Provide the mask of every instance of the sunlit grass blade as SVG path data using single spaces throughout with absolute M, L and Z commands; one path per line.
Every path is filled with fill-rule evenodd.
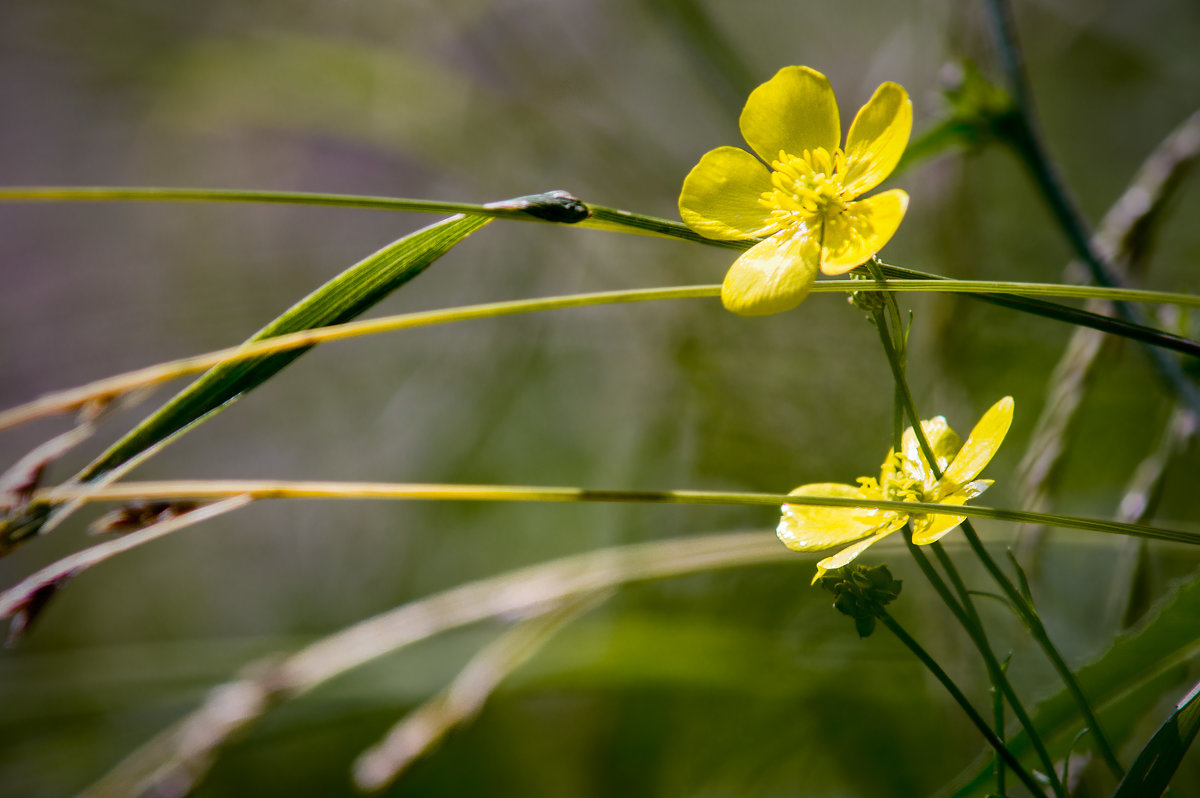
M 33 187 L 0 187 L 0 202 L 27 202 L 132 201 L 257 203 L 350 207 L 369 209 L 439 213 L 452 212 L 508 219 L 567 223 L 582 228 L 669 238 L 734 250 L 747 250 L 756 240 L 722 241 L 705 238 L 678 221 L 583 202 L 563 192 L 549 192 L 497 203 L 472 204 L 401 198 L 296 192 L 122 187 Z M 1159 331 L 1149 326 L 1033 298 L 1012 295 L 967 293 L 970 298 L 1049 318 L 1199 357 L 1200 343 Z M 889 277 L 941 280 L 941 276 L 883 264 L 883 269 Z
M 410 234 L 368 256 L 308 295 L 250 338 L 252 342 L 307 329 L 345 322 L 355 317 L 416 276 L 465 237 L 487 223 L 489 218 L 471 215 L 451 217 Z M 215 366 L 111 446 L 75 478 L 80 481 L 92 481 L 126 463 L 152 447 L 190 427 L 275 375 L 306 350 L 302 348 Z M 0 552 L 9 549 L 38 532 L 45 522 L 44 514 L 35 513 L 13 519 L 0 526 Z
M 688 285 L 564 295 L 464 306 L 385 317 L 308 329 L 168 362 L 109 377 L 75 388 L 49 393 L 30 402 L 0 412 L 0 431 L 47 415 L 76 410 L 90 402 L 96 402 L 222 364 L 310 346 L 315 344 L 431 325 L 519 314 L 600 305 L 678 299 L 709 298 L 719 296 L 720 285 Z M 1129 300 L 1200 308 L 1200 296 L 1168 292 L 1015 282 L 947 280 L 900 280 L 872 284 L 861 280 L 821 280 L 812 287 L 812 294 L 846 293 L 864 290 L 881 290 L 899 292 L 990 293 L 1008 291 L 1033 295 L 1084 298 L 1114 298 L 1118 295 Z
M 311 346 L 318 343 L 344 340 L 374 334 L 433 325 L 526 313 L 612 304 L 690 298 L 718 297 L 720 285 L 698 285 L 566 295 L 481 304 L 381 317 L 363 321 L 349 322 L 285 334 L 221 350 L 171 361 L 102 379 L 76 388 L 46 394 L 31 402 L 0 412 L 0 431 L 48 415 L 76 410 L 88 403 L 205 370 L 226 362 L 232 362 Z
M 250 338 L 253 342 L 293 332 L 346 322 L 360 314 L 413 278 L 465 237 L 487 223 L 488 219 L 476 216 L 459 216 L 438 222 L 403 238 L 367 257 L 314 291 Z M 204 415 L 222 406 L 264 382 L 305 352 L 304 348 L 216 366 L 112 446 L 78 476 L 82 480 L 93 479 Z
M 1058 527 L 1194 545 L 1200 545 L 1200 533 L 1083 517 L 1027 512 L 982 506 L 900 501 L 875 501 L 856 498 L 697 490 L 606 490 L 569 486 L 264 480 L 178 480 L 155 482 L 120 482 L 104 485 L 65 485 L 38 490 L 30 499 L 35 507 L 74 502 L 127 501 L 159 499 L 201 501 L 215 500 L 235 495 L 246 495 L 256 499 L 306 499 L 574 503 L 615 503 L 765 506 L 776 510 L 783 504 L 823 507 L 870 508 L 916 514 L 952 515 L 1012 522 L 1035 522 Z

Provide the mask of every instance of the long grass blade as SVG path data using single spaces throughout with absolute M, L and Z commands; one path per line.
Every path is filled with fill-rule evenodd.
M 555 486 L 259 480 L 179 480 L 158 482 L 124 482 L 107 485 L 60 486 L 37 491 L 31 498 L 33 504 L 50 505 L 67 502 L 126 501 L 157 499 L 209 501 L 242 494 L 258 499 L 409 500 L 574 503 L 621 503 L 760 506 L 776 508 L 783 504 L 828 507 L 870 508 L 914 514 L 952 515 L 1012 522 L 1034 522 L 1054 526 L 1194 545 L 1200 544 L 1200 533 L 1065 515 L 1035 513 L 981 506 L 778 494 L 690 490 L 604 490 L 565 486 Z
M 1158 798 L 1165 790 L 1200 728 L 1200 682 L 1188 693 L 1139 754 L 1112 798 Z
M 350 321 L 423 271 L 456 244 L 489 221 L 486 216 L 457 216 L 448 218 L 402 238 L 359 262 L 308 295 L 250 338 L 250 343 L 294 332 Z M 80 482 L 92 481 L 124 465 L 142 453 L 196 425 L 267 380 L 300 356 L 307 347 L 216 365 L 110 447 L 74 478 Z M 45 513 L 35 509 L 0 522 L 0 554 L 8 551 L 39 532 L 48 520 Z

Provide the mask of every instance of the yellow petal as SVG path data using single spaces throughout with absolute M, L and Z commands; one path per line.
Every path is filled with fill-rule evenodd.
M 911 132 L 913 115 L 911 102 L 904 88 L 888 81 L 880 86 L 869 101 L 857 113 L 849 131 L 845 150 L 847 161 L 846 172 L 843 184 L 848 197 L 858 196 L 876 187 L 892 172 L 906 148 Z
M 916 545 L 926 545 L 936 541 L 960 525 L 966 516 L 939 515 L 930 514 L 921 516 L 914 516 L 910 521 L 913 530 L 912 539 Z
M 741 315 L 765 315 L 786 311 L 800 304 L 809 292 L 817 274 L 818 244 L 804 227 L 797 227 L 781 231 L 751 247 L 736 260 L 725 277 L 721 292 L 722 302 L 726 308 Z
M 934 418 L 922 421 L 922 428 L 937 460 L 939 472 L 945 472 L 950 461 L 960 449 L 962 445 L 962 439 L 948 424 L 942 415 Z M 912 427 L 907 427 L 902 438 L 902 449 L 908 476 L 921 481 L 931 487 L 938 479 L 929 468 Z M 920 473 L 913 470 L 920 467 Z
M 735 147 L 722 147 L 706 153 L 685 178 L 678 203 L 682 220 L 693 230 L 708 238 L 723 240 L 737 240 L 760 237 L 776 231 L 779 226 L 772 220 L 769 210 L 759 202 L 760 194 L 773 190 L 769 170 L 750 153 Z
M 908 196 L 903 190 L 893 189 L 862 200 L 850 203 L 844 212 L 829 217 L 825 223 L 824 246 L 822 251 L 821 270 L 828 275 L 842 274 L 865 262 L 881 249 L 894 234 L 903 218 L 908 204 Z
M 966 483 L 975 478 L 992 458 L 1004 439 L 1012 421 L 1014 405 L 1012 397 L 1005 397 L 990 408 L 976 425 L 963 445 L 947 468 L 943 480 L 948 483 Z
M 927 514 L 919 516 L 913 516 L 910 520 L 913 532 L 912 541 L 919 545 L 926 545 L 936 541 L 960 525 L 966 516 L 954 516 L 946 514 Z M 960 486 L 958 490 L 944 498 L 938 499 L 937 503 L 948 505 L 962 505 L 984 492 L 994 482 L 991 480 L 979 480 Z
M 801 66 L 790 66 L 782 69 L 772 78 L 752 91 L 739 118 L 739 126 L 743 136 L 752 149 L 768 164 L 778 159 L 781 150 L 791 155 L 800 156 L 806 150 L 812 151 L 821 146 L 830 154 L 839 146 L 841 134 L 840 121 L 833 91 L 826 77 L 817 71 Z
M 799 551 L 822 550 L 857 540 L 875 533 L 882 523 L 886 524 L 899 514 L 891 513 L 885 517 L 870 508 L 826 507 L 787 504 L 782 507 L 782 517 L 777 529 L 778 537 L 788 548 Z M 788 494 L 794 496 L 825 497 L 878 500 L 880 496 L 868 496 L 857 486 L 835 483 L 819 483 L 801 486 Z
M 843 567 L 853 560 L 869 547 L 879 540 L 895 531 L 896 527 L 885 529 L 846 548 L 834 555 L 824 559 L 817 564 L 818 570 L 818 576 L 826 571 Z

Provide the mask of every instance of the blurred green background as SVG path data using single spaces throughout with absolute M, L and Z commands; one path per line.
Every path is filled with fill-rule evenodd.
M 171 4 L 148 0 L 43 0 L 0 4 L 0 183 L 11 185 L 145 185 L 307 190 L 481 202 L 562 187 L 592 202 L 673 218 L 681 179 L 706 149 L 741 142 L 735 120 L 748 89 L 794 62 L 825 71 L 838 93 L 844 124 L 884 79 L 908 87 L 920 131 L 940 118 L 946 65 L 966 56 L 999 77 L 981 3 L 523 0 Z M 840 296 L 824 294 L 780 317 L 740 319 L 711 299 L 592 308 L 416 330 L 322 347 L 136 471 L 136 478 L 272 478 L 575 485 L 620 489 L 685 488 L 782 492 L 807 481 L 846 481 L 875 471 L 889 444 L 892 386 L 874 331 Z M 881 633 L 863 642 L 809 582 L 815 557 L 797 555 L 778 564 L 626 587 L 563 634 L 501 689 L 480 715 L 394 784 L 387 795 L 907 796 L 931 793 L 957 777 L 982 748 L 960 713 L 895 642 Z M 759 508 L 276 501 L 251 507 L 117 558 L 71 583 L 20 647 L 0 654 L 0 795 L 57 796 L 80 790 L 252 660 L 300 645 L 414 598 L 513 568 L 608 546 L 723 531 L 772 530 L 777 517 Z M 324 208 L 112 203 L 0 206 L 0 407 L 127 369 L 236 343 L 341 269 L 434 217 Z M 1088 218 L 1098 221 L 1149 151 L 1200 103 L 1200 7 L 1192 0 L 1133 2 L 1019 2 L 1017 16 L 1045 134 Z M 270 715 L 222 755 L 199 795 L 351 795 L 350 763 L 397 719 L 447 683 L 499 625 L 448 635 L 350 674 Z M 730 252 L 685 243 L 541 225 L 493 222 L 375 310 L 380 314 L 561 293 L 721 281 Z M 890 181 L 911 193 L 909 217 L 883 255 L 888 262 L 962 278 L 1059 281 L 1070 252 L 1015 159 L 996 148 L 927 161 Z M 964 433 L 994 400 L 1013 394 L 1018 414 L 1009 441 L 989 468 L 988 505 L 1013 507 L 1012 477 L 1070 327 L 944 296 L 913 298 L 912 376 L 919 406 Z M 1111 518 L 1129 473 L 1155 442 L 1169 406 L 1136 348 L 1113 349 L 1086 405 L 1052 510 Z M 1036 584 L 1047 621 L 1073 663 L 1099 652 L 1118 627 L 1100 608 L 1122 568 L 1120 541 L 1056 532 Z M 908 587 L 895 612 L 983 702 L 982 673 L 900 550 L 879 547 L 868 561 L 889 560 Z M 1159 232 L 1146 286 L 1200 291 L 1200 192 L 1188 184 Z M 87 514 L 0 562 L 5 586 L 88 542 Z M 1174 465 L 1156 523 L 1197 530 L 1196 452 Z M 999 650 L 1014 647 L 1013 675 L 1031 696 L 1057 689 L 1040 658 L 998 614 Z M 106 417 L 99 436 L 52 471 L 63 479 L 168 394 Z M 1193 567 L 1191 551 L 1152 549 L 1148 597 Z M 6 464 L 65 426 L 56 418 L 3 434 L 0 453 Z M 1186 687 L 1182 680 L 1153 710 L 1145 735 Z M 1193 755 L 1181 777 L 1195 787 L 1200 767 Z M 981 524 L 998 541 L 1011 529 Z

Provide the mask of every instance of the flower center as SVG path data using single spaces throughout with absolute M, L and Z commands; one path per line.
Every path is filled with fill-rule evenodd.
M 893 452 L 883 464 L 880 477 L 880 491 L 887 500 L 896 501 L 919 502 L 925 501 L 925 494 L 923 482 L 910 476 L 902 461 L 903 457 Z
M 845 155 L 841 148 L 836 148 L 831 155 L 823 146 L 811 151 L 806 150 L 799 156 L 791 155 L 781 150 L 778 160 L 773 161 L 771 179 L 774 189 L 763 193 L 758 202 L 769 210 L 774 221 L 782 228 L 799 225 L 812 226 L 813 220 L 828 218 L 844 211 L 849 198 L 843 199 L 842 174 L 845 168 Z

